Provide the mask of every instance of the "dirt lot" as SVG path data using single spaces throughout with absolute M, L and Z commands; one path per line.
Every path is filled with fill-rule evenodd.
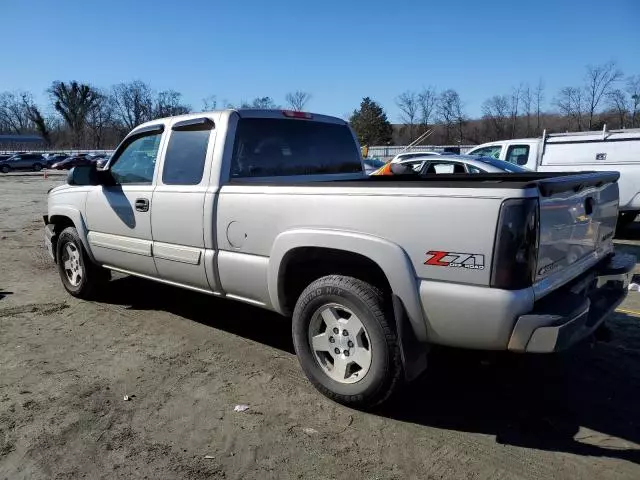
M 544 357 L 490 356 L 453 351 L 435 351 L 428 372 L 417 382 L 405 388 L 391 403 L 375 413 L 361 413 L 335 404 L 320 396 L 305 379 L 293 354 L 288 321 L 261 310 L 132 278 L 115 278 L 101 303 L 87 303 L 70 298 L 63 290 L 54 267 L 42 247 L 42 221 L 48 188 L 62 181 L 62 176 L 44 181 L 41 176 L 0 176 L 0 478 L 190 478 L 285 479 L 289 478 L 352 479 L 422 478 L 509 479 L 567 478 L 640 479 L 640 329 L 640 294 L 634 292 L 611 321 L 615 339 L 609 344 L 585 345 L 563 356 Z M 629 232 L 622 248 L 637 253 L 640 223 Z M 235 404 L 251 405 L 246 413 L 233 412 Z

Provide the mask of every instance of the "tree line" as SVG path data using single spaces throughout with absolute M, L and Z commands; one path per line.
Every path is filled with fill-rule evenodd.
M 471 119 L 465 110 L 465 103 L 457 91 L 452 89 L 438 90 L 434 87 L 426 87 L 418 91 L 408 90 L 396 96 L 395 103 L 400 112 L 400 124 L 392 125 L 381 106 L 369 97 L 363 98 L 361 105 L 348 117 L 362 144 L 369 145 L 380 145 L 391 144 L 406 145 L 426 132 L 430 132 L 424 143 L 435 144 L 476 144 L 497 140 L 541 135 L 543 130 L 550 132 L 590 130 L 602 129 L 605 123 L 611 129 L 640 127 L 640 75 L 624 76 L 614 61 L 598 65 L 586 67 L 582 83 L 561 88 L 547 103 L 544 81 L 540 79 L 533 85 L 523 82 L 506 93 L 490 97 L 482 103 L 480 118 Z
M 38 106 L 29 92 L 0 92 L 0 134 L 39 134 L 48 146 L 59 148 L 113 148 L 131 130 L 142 123 L 158 118 L 216 109 L 219 103 L 214 95 L 203 99 L 200 111 L 183 102 L 182 94 L 174 90 L 154 91 L 148 83 L 138 80 L 115 85 L 108 89 L 102 89 L 77 81 L 54 81 L 47 90 L 52 114 L 47 114 Z M 226 108 L 238 107 L 265 108 L 281 108 L 269 95 L 248 101 L 244 100 L 235 105 L 225 100 L 221 105 Z M 294 91 L 285 96 L 286 108 L 300 111 L 305 108 L 311 97 L 309 93 L 302 91 Z
M 361 143 L 366 145 L 407 144 L 429 131 L 425 144 L 474 144 L 509 138 L 539 136 L 545 129 L 550 132 L 601 129 L 605 123 L 612 129 L 640 127 L 640 75 L 625 76 L 614 61 L 602 64 L 587 66 L 581 83 L 561 88 L 549 100 L 542 78 L 533 85 L 523 82 L 504 93 L 490 97 L 482 103 L 480 118 L 471 118 L 466 111 L 466 103 L 455 89 L 438 90 L 431 85 L 418 91 L 408 90 L 397 95 L 395 102 L 400 113 L 399 124 L 391 124 L 382 106 L 369 97 L 364 97 L 359 107 L 348 118 Z M 224 107 L 283 108 L 269 96 L 259 97 L 234 104 L 226 100 L 220 101 L 213 95 L 203 99 L 199 110 L 185 103 L 181 93 L 174 90 L 155 91 L 148 83 L 137 80 L 118 84 L 106 89 L 75 81 L 54 81 L 47 90 L 50 108 L 45 110 L 37 104 L 29 92 L 0 92 L 0 133 L 19 134 L 37 133 L 53 148 L 113 148 L 126 133 L 139 124 L 157 118 Z M 311 93 L 299 90 L 285 95 L 284 108 L 303 111 L 311 98 Z

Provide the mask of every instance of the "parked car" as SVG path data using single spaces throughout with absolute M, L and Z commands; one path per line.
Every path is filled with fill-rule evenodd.
M 33 171 L 39 171 L 46 167 L 46 162 L 41 154 L 31 153 L 19 153 L 11 156 L 3 160 L 0 160 L 0 172 L 4 173 L 8 173 L 12 171 L 18 171 L 22 170 Z
M 524 173 L 529 170 L 507 162 L 489 157 L 482 157 L 466 155 L 455 155 L 452 154 L 444 156 L 436 156 L 420 157 L 402 161 L 394 164 L 389 163 L 372 174 L 373 175 L 387 175 L 419 174 L 423 175 L 445 173 L 502 173 L 506 172 L 513 173 Z
M 97 161 L 86 155 L 82 154 L 80 155 L 74 155 L 55 163 L 51 167 L 52 169 L 61 170 L 68 170 L 79 165 L 93 165 Z
M 478 146 L 467 153 L 473 155 L 491 156 L 526 168 L 532 171 L 564 172 L 569 171 L 616 171 L 620 173 L 619 188 L 620 203 L 619 208 L 620 212 L 619 225 L 623 226 L 633 221 L 640 212 L 640 129 L 607 130 L 605 125 L 602 131 L 597 131 L 548 134 L 544 132 L 542 138 L 516 139 L 486 143 Z
M 371 158 L 364 158 L 363 161 L 366 175 L 370 175 L 380 168 L 387 164 L 378 158 L 374 158 L 370 157 Z
M 65 184 L 49 191 L 44 241 L 56 264 L 62 284 L 70 295 L 87 299 L 106 290 L 111 270 L 246 303 L 292 317 L 293 344 L 304 373 L 323 394 L 345 404 L 370 407 L 387 399 L 402 378 L 412 380 L 424 370 L 430 343 L 475 349 L 544 353 L 565 349 L 591 334 L 625 297 L 636 256 L 615 254 L 613 241 L 618 195 L 616 172 L 429 175 L 397 177 L 365 176 L 359 147 L 347 122 L 337 118 L 301 112 L 243 109 L 193 114 L 151 121 L 134 129 L 119 145 L 106 169 L 99 172 L 93 164 L 76 166 Z M 577 225 L 570 215 L 556 215 L 576 206 L 584 217 Z M 578 225 L 571 236 L 556 235 Z
M 401 153 L 392 158 L 392 160 L 388 163 L 397 163 L 414 158 L 429 156 L 437 155 L 441 155 L 441 152 L 429 151 L 413 151 Z
M 52 153 L 45 156 L 47 168 L 52 168 L 53 165 L 69 158 L 69 154 L 59 153 Z

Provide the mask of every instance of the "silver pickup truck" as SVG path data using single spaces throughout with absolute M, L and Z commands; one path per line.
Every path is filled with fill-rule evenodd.
M 104 170 L 79 166 L 70 172 L 67 184 L 49 191 L 45 238 L 65 289 L 74 297 L 91 298 L 105 288 L 112 270 L 258 306 L 292 317 L 293 342 L 304 373 L 322 393 L 340 402 L 361 407 L 373 406 L 387 398 L 402 379 L 411 380 L 425 368 L 430 343 L 464 348 L 528 352 L 552 352 L 566 348 L 593 332 L 624 298 L 635 258 L 614 253 L 612 239 L 616 225 L 618 201 L 617 173 L 436 174 L 431 176 L 365 177 L 359 147 L 348 124 L 338 118 L 290 111 L 228 110 L 155 120 L 133 129 L 116 150 Z

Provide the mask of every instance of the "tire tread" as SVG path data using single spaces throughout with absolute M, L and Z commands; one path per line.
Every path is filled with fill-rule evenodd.
M 330 275 L 321 278 L 310 284 L 302 293 L 299 298 L 294 311 L 294 320 L 300 316 L 301 312 L 308 302 L 315 298 L 313 294 L 318 288 L 329 287 L 338 287 L 349 291 L 363 301 L 381 327 L 390 353 L 389 361 L 385 365 L 386 371 L 384 376 L 387 380 L 374 392 L 366 396 L 362 394 L 352 395 L 344 395 L 332 391 L 312 377 L 308 377 L 313 385 L 323 394 L 336 402 L 352 406 L 359 406 L 369 408 L 382 403 L 388 399 L 399 385 L 402 371 L 402 361 L 397 336 L 392 324 L 387 320 L 388 316 L 385 312 L 385 298 L 384 293 L 376 287 L 357 278 L 338 275 Z

